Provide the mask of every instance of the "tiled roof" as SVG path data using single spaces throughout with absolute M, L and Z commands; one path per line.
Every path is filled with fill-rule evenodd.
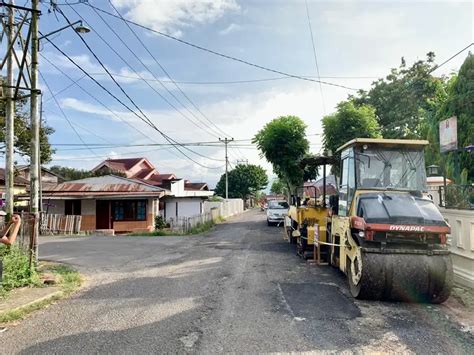
M 160 183 L 165 180 L 171 180 L 176 179 L 176 176 L 173 174 L 154 174 L 146 180 L 154 183 Z
M 128 158 L 126 159 L 108 159 L 102 162 L 93 169 L 92 170 L 94 171 L 99 168 L 103 165 L 105 165 L 111 169 L 117 171 L 124 172 L 130 169 L 144 159 L 145 158 Z
M 157 170 L 153 169 L 143 169 L 138 172 L 138 173 L 133 176 L 133 178 L 140 179 L 146 179 L 148 175 Z
M 204 191 L 209 191 L 209 189 L 207 183 L 185 183 L 185 190 Z

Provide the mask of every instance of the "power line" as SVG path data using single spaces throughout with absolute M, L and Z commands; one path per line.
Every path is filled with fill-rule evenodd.
M 262 82 L 275 81 L 289 79 L 293 78 L 286 76 L 280 76 L 278 77 L 265 78 L 257 79 L 237 80 L 233 81 L 191 81 L 175 80 L 176 83 L 186 85 L 215 85 L 238 84 L 255 83 Z M 114 77 L 119 77 L 123 78 L 132 79 L 151 82 L 155 82 L 160 81 L 164 83 L 172 83 L 171 80 L 160 79 L 158 80 L 150 78 L 144 78 L 135 76 L 113 73 Z M 356 80 L 365 79 L 377 79 L 380 77 L 374 76 L 320 76 L 319 79 L 358 79 Z M 91 75 L 106 75 L 106 73 L 91 73 Z M 312 78 L 317 78 L 313 76 L 306 75 L 303 77 Z
M 86 5 L 108 15 L 122 20 L 141 28 L 181 43 L 199 50 L 225 58 L 231 60 L 266 71 L 297 79 L 306 81 L 315 82 L 319 82 L 326 85 L 343 88 L 349 90 L 358 91 L 359 89 L 349 87 L 331 82 L 323 81 L 288 73 L 279 70 L 273 69 L 257 64 L 235 57 L 228 55 L 200 46 L 165 33 L 140 24 L 136 22 L 126 19 L 122 19 L 118 16 L 105 10 L 99 8 L 92 5 L 88 3 L 83 3 Z
M 47 88 L 51 94 L 56 104 L 62 115 L 62 116 L 67 122 L 76 135 L 82 143 L 86 146 L 88 146 L 87 144 L 82 137 L 75 128 L 67 116 L 57 100 L 57 99 L 48 83 L 45 78 L 41 72 L 39 72 L 40 75 Z M 93 150 L 88 147 L 88 148 L 92 154 L 96 154 Z
M 69 56 L 63 51 L 53 42 L 47 37 L 44 38 L 58 51 L 63 55 L 74 65 L 91 79 L 97 85 L 112 97 L 135 116 L 146 123 L 151 127 L 160 133 L 167 141 L 171 142 L 178 143 L 159 129 L 150 121 L 139 115 L 119 98 L 95 79 Z M 189 160 L 202 167 L 209 169 L 219 169 L 215 167 L 210 167 L 200 163 L 190 157 L 179 149 L 178 146 L 174 146 L 177 150 Z M 186 149 L 198 155 L 202 155 L 188 148 L 184 147 Z M 204 157 L 208 159 L 213 159 L 205 156 Z
M 73 82 L 62 89 L 54 93 L 54 96 L 56 96 L 64 92 L 73 86 L 78 82 L 84 78 L 86 77 L 86 75 L 82 75 L 81 77 L 76 80 L 73 81 Z M 52 97 L 50 97 L 45 100 L 43 100 L 43 103 L 45 103 L 53 99 L 53 95 L 50 96 Z
M 49 63 L 50 65 L 67 78 L 83 92 L 95 101 L 101 106 L 103 107 L 119 120 L 127 125 L 142 135 L 146 138 L 156 142 L 157 141 L 153 139 L 137 127 L 133 125 L 126 120 L 125 120 L 107 106 L 95 96 L 93 95 L 87 90 L 79 84 L 77 80 L 75 80 L 61 69 L 44 55 L 40 53 L 41 57 Z
M 467 46 L 456 53 L 446 60 L 440 64 L 431 69 L 428 73 L 429 74 L 431 74 L 433 72 L 446 64 L 469 48 L 474 45 L 474 41 L 473 43 L 471 43 Z
M 200 110 L 200 109 L 189 97 L 174 80 L 167 71 L 157 59 L 136 33 L 131 27 L 113 4 L 111 0 L 108 0 L 111 6 L 126 25 L 138 41 L 153 59 L 163 72 L 192 106 L 212 125 L 220 132 L 225 135 L 228 134 L 221 129 Z
M 79 124 L 76 122 L 71 121 L 71 123 L 75 126 L 104 141 L 113 145 L 116 144 L 111 141 L 98 134 L 92 130 Z M 56 115 L 56 112 L 52 111 L 54 110 L 47 109 L 43 107 L 43 112 L 48 112 L 48 111 L 53 114 Z M 89 144 L 88 143 L 88 147 L 91 148 Z
M 144 81 L 153 91 L 180 115 L 198 128 L 203 129 L 206 133 L 210 133 L 212 135 L 217 138 L 219 135 L 211 131 L 209 132 L 206 132 L 202 126 L 201 126 L 188 117 L 178 108 L 172 103 L 155 88 L 149 84 L 149 82 L 134 68 L 130 65 L 128 61 L 124 59 L 122 55 L 114 48 L 102 37 L 98 31 L 94 31 L 99 38 L 121 59 L 123 63 L 129 67 L 137 75 L 139 79 Z M 203 122 L 191 111 L 164 85 L 160 79 L 158 79 L 150 69 L 127 44 L 111 27 L 103 18 L 98 12 L 94 10 L 96 13 L 106 26 L 129 51 L 143 66 L 166 91 L 181 105 L 194 117 L 202 124 L 205 126 L 207 125 Z M 71 8 L 83 21 L 87 23 L 89 27 L 93 28 L 92 25 L 83 19 L 81 15 L 72 7 Z M 115 77 L 120 75 L 111 74 Z
M 172 142 L 177 144 L 174 148 L 180 152 L 184 156 L 193 162 L 205 168 L 213 169 L 196 161 L 190 157 L 179 148 L 179 143 L 159 129 L 148 117 L 143 111 L 127 93 L 123 88 L 112 76 L 110 72 L 107 68 L 102 62 L 84 39 L 80 34 L 76 32 L 77 35 L 89 51 L 91 53 L 101 66 L 109 75 L 112 79 L 116 85 L 132 104 L 141 114 L 141 116 L 124 104 L 126 108 L 130 110 L 132 113 L 145 122 L 162 135 L 168 142 Z M 220 161 L 220 160 L 209 157 L 185 147 L 181 147 L 192 153 L 210 160 Z M 82 68 L 75 63 L 71 58 L 67 56 L 67 58 L 75 64 L 79 68 L 85 73 L 87 73 L 89 78 L 95 81 L 100 87 L 104 88 L 104 86 L 99 83 L 93 78 Z M 64 13 L 60 9 L 59 11 L 60 13 L 68 23 L 70 25 L 72 25 L 70 21 Z M 58 48 L 51 40 L 45 37 L 56 49 L 65 55 L 65 53 Z M 113 98 L 117 98 L 114 94 Z M 111 94 L 109 90 L 106 91 Z M 120 101 L 122 104 L 124 103 Z
M 307 17 L 311 39 L 315 63 L 317 76 L 318 80 L 320 80 L 320 75 L 319 68 L 316 51 L 311 22 L 309 12 L 308 4 L 307 0 L 305 0 L 305 5 Z M 319 82 L 320 93 L 322 102 L 323 110 L 323 114 L 326 115 L 326 111 L 324 98 L 322 86 L 321 82 Z

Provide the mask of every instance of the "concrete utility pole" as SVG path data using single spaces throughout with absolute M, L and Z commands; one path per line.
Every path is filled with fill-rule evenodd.
M 226 184 L 226 188 L 225 186 L 226 191 L 225 198 L 228 199 L 228 144 L 234 140 L 234 138 L 232 138 L 229 140 L 228 138 L 224 138 L 224 139 L 219 138 L 219 141 L 224 142 L 225 146 L 225 166 Z
M 14 166 L 13 162 L 14 148 L 14 120 L 15 116 L 13 92 L 14 83 L 13 72 L 13 60 L 14 24 L 14 7 L 9 7 L 8 26 L 8 42 L 7 47 L 11 49 L 7 52 L 7 75 L 5 93 L 6 108 L 5 117 L 6 121 L 5 128 L 6 159 L 5 164 L 5 188 L 6 196 L 5 201 L 6 207 L 7 221 L 9 221 L 13 213 L 14 195 Z M 10 0 L 10 5 L 13 5 L 13 0 Z
M 39 16 L 39 0 L 32 0 L 31 31 L 32 35 L 31 50 L 31 95 L 30 100 L 31 108 L 31 134 L 30 175 L 30 212 L 34 215 L 33 236 L 35 252 L 37 256 L 37 243 L 39 232 L 39 214 L 40 208 L 39 204 L 40 154 L 39 122 L 40 116 L 39 112 L 38 87 L 38 64 L 39 30 L 38 26 Z

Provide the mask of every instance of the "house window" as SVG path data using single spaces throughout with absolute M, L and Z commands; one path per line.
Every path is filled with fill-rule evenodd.
M 65 215 L 81 215 L 81 200 L 66 200 L 65 203 Z
M 113 215 L 115 221 L 142 221 L 146 220 L 146 200 L 124 200 L 122 201 L 113 201 Z

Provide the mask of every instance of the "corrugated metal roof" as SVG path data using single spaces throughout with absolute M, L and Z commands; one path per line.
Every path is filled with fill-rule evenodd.
M 141 182 L 125 178 L 112 175 L 105 175 L 107 176 L 94 177 L 71 181 L 62 183 L 53 187 L 48 187 L 47 190 L 42 190 L 46 193 L 48 192 L 77 193 L 75 192 L 84 193 L 92 192 L 123 193 L 157 193 L 164 192 L 164 189 Z
M 25 186 L 29 185 L 29 181 L 28 180 L 23 178 L 24 177 L 16 176 L 14 178 L 14 185 L 21 185 Z M 0 180 L 4 182 L 3 183 L 5 182 L 5 169 L 1 168 L 0 169 Z

